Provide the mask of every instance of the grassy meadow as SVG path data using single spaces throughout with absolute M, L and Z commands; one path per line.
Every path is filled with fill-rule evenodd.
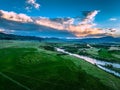
M 54 44 L 48 47 L 48 43 L 29 41 L 9 41 L 1 40 L 0 43 L 0 90 L 120 90 L 120 78 L 114 76 L 110 74 L 83 60 L 67 55 L 62 54 L 58 52 L 53 49 L 48 49 L 51 47 L 57 45 L 55 44 Z

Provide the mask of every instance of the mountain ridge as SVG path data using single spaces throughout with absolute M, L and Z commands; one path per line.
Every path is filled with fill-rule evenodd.
M 46 37 L 42 38 L 44 37 L 30 36 L 24 36 L 12 34 L 7 34 L 0 32 L 0 40 L 35 40 L 40 41 L 55 42 L 76 42 L 81 43 L 79 42 L 92 43 L 107 43 L 116 42 L 120 42 L 120 38 L 119 37 L 115 37 L 109 36 L 97 38 L 90 38 L 76 39 L 72 38 L 74 39 L 59 38 L 51 37 Z

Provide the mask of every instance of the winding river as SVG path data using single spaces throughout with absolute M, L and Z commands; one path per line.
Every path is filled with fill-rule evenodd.
M 120 73 L 117 72 L 104 67 L 103 66 L 107 65 L 111 65 L 115 68 L 119 68 L 120 70 L 120 64 L 116 63 L 112 63 L 104 61 L 102 61 L 95 59 L 89 57 L 76 54 L 71 53 L 64 50 L 65 49 L 56 48 L 57 51 L 60 52 L 73 56 L 84 60 L 94 65 L 95 65 L 99 68 L 109 73 L 111 73 L 115 75 L 116 76 L 120 77 Z

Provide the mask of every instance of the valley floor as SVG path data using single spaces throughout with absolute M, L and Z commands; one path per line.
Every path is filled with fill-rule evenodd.
M 0 41 L 0 90 L 119 90 L 120 88 L 120 78 L 116 77 L 111 74 L 108 73 L 85 61 L 81 59 L 61 53 L 57 52 L 58 51 L 54 50 L 53 46 L 59 46 L 55 44 L 56 43 L 52 44 L 45 43 L 30 41 L 2 41 L 4 40 Z

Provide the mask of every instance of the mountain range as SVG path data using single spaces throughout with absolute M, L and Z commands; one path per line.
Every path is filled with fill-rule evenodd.
M 120 38 L 119 37 L 115 37 L 109 36 L 98 38 L 90 38 L 76 39 L 71 39 L 61 38 L 63 39 L 57 38 L 52 38 L 54 37 L 49 38 L 45 37 L 47 38 L 32 36 L 24 36 L 16 35 L 12 34 L 0 33 L 0 40 L 34 40 L 39 41 L 54 42 L 67 42 L 71 43 L 69 42 L 80 43 L 120 43 Z

